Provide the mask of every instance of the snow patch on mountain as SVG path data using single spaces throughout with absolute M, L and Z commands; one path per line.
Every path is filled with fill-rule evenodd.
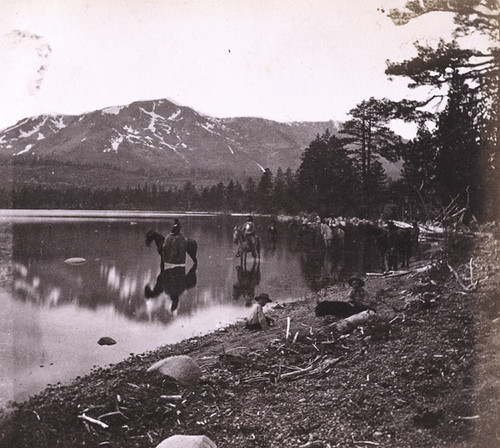
M 15 128 L 23 126 L 26 123 L 30 120 L 30 118 L 26 118 L 22 120 L 14 125 L 7 128 L 2 131 L 2 132 L 6 133 L 15 129 Z
M 138 135 L 140 134 L 139 131 L 136 130 L 131 127 L 131 126 L 126 125 L 122 127 L 128 134 Z
M 168 117 L 167 116 L 167 120 L 175 121 L 179 121 L 175 119 L 180 115 L 182 111 L 179 109 L 178 109 Z M 183 117 L 179 118 L 182 119 Z
M 44 117 L 43 121 L 37 125 L 34 126 L 31 130 L 27 131 L 20 131 L 19 136 L 21 138 L 26 138 L 31 136 L 38 132 L 39 132 L 40 128 L 46 123 L 47 119 L 47 117 Z
M 45 138 L 44 133 L 43 135 L 40 131 L 38 134 L 37 140 L 43 140 Z
M 142 112 L 151 117 L 151 120 L 149 125 L 147 129 L 151 130 L 151 132 L 155 133 L 156 131 L 156 120 L 164 120 L 164 117 L 154 112 L 155 105 L 153 103 L 153 111 L 150 112 L 141 107 L 139 108 Z
M 234 155 L 234 152 L 230 145 L 227 145 L 227 146 L 229 149 L 232 155 Z
M 184 158 L 179 152 L 178 152 L 176 147 L 167 143 L 163 138 L 163 137 L 157 135 L 158 140 L 159 140 L 161 145 L 166 146 L 171 149 L 175 152 L 180 155 Z
M 107 114 L 118 115 L 119 113 L 125 106 L 112 106 L 102 109 L 102 113 L 105 114 Z
M 256 165 L 263 171 L 261 172 L 265 172 L 265 171 L 264 167 L 257 162 L 255 160 Z
M 66 127 L 66 124 L 65 124 L 62 116 L 58 116 L 60 117 L 53 117 L 51 121 L 54 126 L 58 129 L 60 130 Z
M 204 122 L 206 123 L 200 123 L 199 125 L 203 128 L 209 132 L 213 134 L 215 134 L 214 130 L 213 132 L 214 125 L 208 122 Z
M 117 152 L 118 150 L 119 145 L 123 142 L 123 136 L 121 135 L 112 138 L 110 142 L 111 147 L 109 148 L 105 148 L 103 152 L 108 152 L 112 151 Z
M 32 144 L 27 144 L 29 145 L 26 145 L 25 149 L 18 152 L 14 154 L 15 156 L 20 155 L 29 151 L 33 146 Z

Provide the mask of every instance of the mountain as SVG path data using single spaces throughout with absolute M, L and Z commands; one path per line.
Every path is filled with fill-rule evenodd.
M 0 133 L 0 156 L 10 167 L 14 182 L 50 183 L 72 183 L 88 186 L 105 186 L 142 181 L 158 181 L 167 183 L 183 179 L 216 181 L 231 178 L 242 180 L 249 176 L 259 177 L 265 167 L 275 172 L 278 167 L 295 169 L 299 166 L 301 153 L 315 137 L 328 129 L 333 132 L 338 130 L 337 122 L 300 122 L 282 123 L 270 120 L 249 117 L 233 118 L 216 118 L 203 115 L 190 108 L 177 105 L 165 99 L 135 102 L 125 106 L 110 107 L 76 116 L 64 115 L 44 115 L 24 119 Z

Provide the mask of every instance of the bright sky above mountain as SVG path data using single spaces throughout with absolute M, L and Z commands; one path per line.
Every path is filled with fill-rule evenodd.
M 403 27 L 396 27 L 379 9 L 404 5 L 402 0 L 68 0 L 0 0 L 2 11 L 0 15 L 0 99 L 0 130 L 23 118 L 44 113 L 74 114 L 139 100 L 165 98 L 212 116 L 256 116 L 280 121 L 346 119 L 347 112 L 362 100 L 371 96 L 397 99 L 416 94 L 406 89 L 404 80 L 389 81 L 384 73 L 386 59 L 401 60 L 414 54 L 413 43 L 416 39 L 436 41 L 441 36 L 449 36 L 453 24 L 449 14 L 439 13 L 416 20 Z

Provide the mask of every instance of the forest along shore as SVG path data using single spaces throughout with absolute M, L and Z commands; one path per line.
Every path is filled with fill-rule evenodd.
M 55 385 L 1 416 L 0 447 L 154 447 L 172 434 L 207 434 L 220 448 L 247 447 L 360 447 L 365 446 L 402 447 L 498 447 L 500 440 L 500 380 L 497 373 L 500 360 L 500 250 L 498 226 L 486 231 L 472 235 L 454 234 L 411 264 L 410 272 L 400 275 L 369 277 L 365 288 L 377 299 L 377 312 L 371 320 L 349 331 L 338 332 L 333 317 L 315 317 L 314 310 L 317 301 L 344 298 L 348 290 L 344 285 L 332 286 L 295 303 L 266 305 L 265 312 L 277 321 L 268 331 L 248 332 L 238 324 L 208 335 L 132 357 L 107 369 L 99 369 L 67 386 Z M 204 374 L 195 389 L 182 388 L 171 379 L 145 372 L 154 363 L 166 356 L 187 354 L 198 363 Z M 83 414 L 105 424 L 94 423 L 81 418 Z

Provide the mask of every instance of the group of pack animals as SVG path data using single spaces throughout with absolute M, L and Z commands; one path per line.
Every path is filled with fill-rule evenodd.
M 315 245 L 318 241 L 327 249 L 343 251 L 346 239 L 354 242 L 365 239 L 372 239 L 375 243 L 382 261 L 382 269 L 393 271 L 403 268 L 409 268 L 410 258 L 417 252 L 420 230 L 417 222 L 413 220 L 412 227 L 398 227 L 390 220 L 384 226 L 367 220 L 361 220 L 354 223 L 346 220 L 341 224 L 335 224 L 331 225 L 324 222 L 308 222 L 304 223 L 294 220 L 289 223 L 289 230 L 295 235 L 296 239 L 307 244 Z

